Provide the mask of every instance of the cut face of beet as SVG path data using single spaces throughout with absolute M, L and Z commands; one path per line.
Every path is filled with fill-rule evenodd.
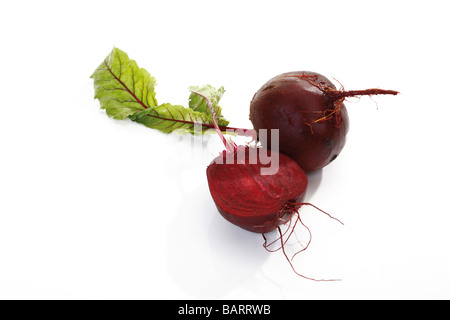
M 289 221 L 294 211 L 290 203 L 302 202 L 307 188 L 307 178 L 304 172 L 295 161 L 284 155 L 266 150 L 269 157 L 278 156 L 278 171 L 271 175 L 261 175 L 261 168 L 268 168 L 271 164 L 263 164 L 260 155 L 260 149 L 239 146 L 234 153 L 224 151 L 207 167 L 207 177 L 212 197 L 221 215 L 230 222 L 247 230 L 260 233 L 264 233 L 273 230 L 278 226 Z M 257 151 L 256 163 L 251 163 L 251 151 Z M 242 157 L 237 155 L 241 152 Z

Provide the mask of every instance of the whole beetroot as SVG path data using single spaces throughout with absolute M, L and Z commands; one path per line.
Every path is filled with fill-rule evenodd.
M 373 89 L 346 91 L 337 90 L 333 83 L 321 74 L 305 71 L 282 73 L 271 79 L 256 92 L 250 104 L 250 118 L 257 133 L 261 129 L 279 129 L 279 151 L 295 160 L 305 172 L 315 171 L 327 165 L 339 155 L 345 144 L 346 137 L 349 127 L 349 121 L 347 111 L 343 102 L 346 97 L 383 94 L 397 94 L 398 92 L 390 90 Z M 262 141 L 264 147 L 271 148 L 272 141 L 268 138 L 266 143 Z

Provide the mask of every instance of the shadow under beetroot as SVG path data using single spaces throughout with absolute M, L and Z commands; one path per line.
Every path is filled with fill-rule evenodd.
M 308 187 L 306 192 L 305 201 L 309 201 L 309 199 L 313 198 L 314 195 L 318 189 L 320 184 L 322 180 L 323 173 L 323 169 L 319 169 L 319 170 L 309 173 L 307 173 L 308 183 Z

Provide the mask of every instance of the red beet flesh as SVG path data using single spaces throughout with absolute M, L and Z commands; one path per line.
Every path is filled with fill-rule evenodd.
M 249 158 L 250 148 L 239 146 L 234 153 L 224 151 L 207 167 L 207 177 L 212 197 L 221 215 L 230 222 L 249 231 L 263 233 L 273 230 L 290 219 L 295 211 L 290 203 L 297 203 L 302 202 L 307 188 L 307 178 L 304 172 L 295 161 L 282 154 L 278 154 L 279 158 L 279 171 L 272 175 L 261 175 L 261 168 L 271 166 L 262 164 L 258 153 L 257 163 L 251 164 Z M 238 162 L 237 152 L 241 151 L 245 148 L 245 160 Z M 233 163 L 226 163 L 226 157 L 232 157 Z M 278 155 L 268 150 L 268 156 L 273 157 Z M 219 160 L 222 164 L 218 164 Z
M 250 110 L 250 118 L 257 133 L 261 129 L 279 129 L 279 152 L 287 155 L 297 162 L 305 172 L 315 171 L 327 165 L 339 155 L 345 144 L 345 139 L 349 126 L 348 114 L 343 102 L 346 97 L 365 95 L 384 94 L 397 94 L 398 92 L 389 90 L 373 89 L 354 91 L 339 91 L 329 79 L 317 73 L 304 71 L 298 71 L 281 74 L 271 79 L 258 90 L 251 101 Z M 268 134 L 267 142 L 261 141 L 264 147 L 271 148 L 272 143 Z

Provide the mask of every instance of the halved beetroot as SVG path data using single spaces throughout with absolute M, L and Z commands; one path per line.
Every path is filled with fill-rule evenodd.
M 267 150 L 268 157 L 278 156 L 278 171 L 272 175 L 261 175 L 261 168 L 268 168 L 272 164 L 263 164 L 261 160 L 261 148 L 257 149 L 257 161 L 253 165 L 250 160 L 251 147 L 239 146 L 234 152 L 224 151 L 207 167 L 207 178 L 212 197 L 221 215 L 230 222 L 249 231 L 263 233 L 273 230 L 290 219 L 295 211 L 295 203 L 302 203 L 307 187 L 307 176 L 297 163 L 287 156 Z M 246 153 L 239 162 L 238 152 Z

